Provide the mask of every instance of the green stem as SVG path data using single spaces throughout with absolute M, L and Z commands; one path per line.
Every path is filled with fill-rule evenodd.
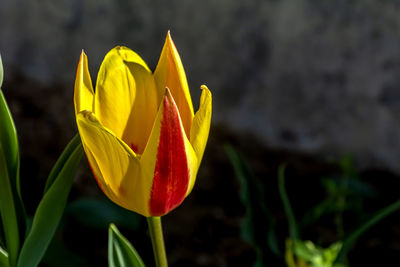
M 347 253 L 358 238 L 362 234 L 371 227 L 373 226 L 387 216 L 399 209 L 400 209 L 400 200 L 397 200 L 397 201 L 390 205 L 384 208 L 379 211 L 371 218 L 359 227 L 353 232 L 344 240 L 342 248 L 339 253 L 335 262 L 336 263 L 344 263 L 345 259 L 345 257 Z
M 162 217 L 147 217 L 147 220 L 149 228 L 150 235 L 152 243 L 154 256 L 155 258 L 156 266 L 159 267 L 166 267 L 168 266 L 165 248 L 162 229 L 161 218 Z

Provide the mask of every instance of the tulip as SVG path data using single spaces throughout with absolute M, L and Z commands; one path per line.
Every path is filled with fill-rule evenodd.
M 128 48 L 120 46 L 114 48 L 106 55 L 100 67 L 94 91 L 88 68 L 87 55 L 82 50 L 75 80 L 74 99 L 76 119 L 83 146 L 93 173 L 100 187 L 107 197 L 118 205 L 147 217 L 165 215 L 177 207 L 192 190 L 207 141 L 211 122 L 212 95 L 205 85 L 201 86 L 202 92 L 198 111 L 194 114 L 193 107 L 184 69 L 178 52 L 168 32 L 157 67 L 153 74 L 140 56 Z

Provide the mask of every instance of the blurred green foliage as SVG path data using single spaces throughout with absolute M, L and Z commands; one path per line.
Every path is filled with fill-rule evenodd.
M 339 265 L 334 263 L 340 250 L 342 246 L 341 242 L 334 243 L 327 248 L 323 248 L 316 246 L 313 242 L 309 241 L 305 241 L 288 239 L 286 242 L 286 249 L 285 258 L 287 263 L 289 267 L 302 267 L 300 266 L 309 267 L 344 267 L 344 265 Z
M 271 256 L 275 258 L 281 255 L 278 245 L 277 238 L 275 234 L 275 222 L 273 217 L 265 205 L 265 193 L 262 185 L 258 179 L 253 173 L 246 163 L 230 145 L 226 145 L 225 150 L 234 168 L 240 187 L 239 193 L 241 201 L 245 207 L 246 211 L 241 226 L 241 235 L 243 239 L 255 247 L 257 254 L 257 259 L 253 266 L 255 267 L 268 265 L 268 260 Z
M 400 199 L 380 210 L 374 215 L 367 218 L 363 215 L 363 207 L 365 199 L 375 196 L 376 192 L 371 186 L 360 179 L 360 175 L 354 167 L 351 156 L 345 155 L 337 164 L 340 170 L 339 174 L 320 178 L 321 186 L 324 191 L 324 199 L 315 199 L 318 203 L 301 218 L 301 223 L 299 228 L 285 187 L 285 164 L 280 165 L 277 172 L 278 182 L 278 188 L 288 222 L 290 239 L 287 240 L 284 259 L 289 267 L 344 267 L 346 262 L 346 255 L 357 239 L 371 227 L 387 216 L 400 208 Z M 226 145 L 225 149 L 232 164 L 240 186 L 239 193 L 240 198 L 246 210 L 243 220 L 241 230 L 242 238 L 256 247 L 257 259 L 253 266 L 264 266 L 274 257 L 280 257 L 283 262 L 282 252 L 280 253 L 275 231 L 275 219 L 267 209 L 264 188 L 248 166 L 233 147 Z M 337 241 L 326 248 L 322 248 L 311 241 L 304 241 L 301 237 L 301 231 L 307 226 L 316 224 L 322 217 L 328 215 L 334 219 Z M 345 230 L 343 220 L 345 212 L 356 213 L 359 218 L 358 226 L 349 232 Z M 257 222 L 262 221 L 261 227 Z
M 352 158 L 350 155 L 346 155 L 338 162 L 333 161 L 332 163 L 337 164 L 340 169 L 340 174 L 325 177 L 321 177 L 320 181 L 325 193 L 325 198 L 321 200 L 304 215 L 300 223 L 300 227 L 303 228 L 314 223 L 324 216 L 330 215 L 334 215 L 334 222 L 336 226 L 336 231 L 340 240 L 345 236 L 345 232 L 343 218 L 345 212 L 361 213 L 363 210 L 363 203 L 368 198 L 374 197 L 376 194 L 375 190 L 367 183 L 361 180 L 358 172 L 354 167 Z

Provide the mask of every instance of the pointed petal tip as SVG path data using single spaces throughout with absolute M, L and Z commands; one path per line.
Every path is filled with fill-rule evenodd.
M 87 57 L 86 53 L 85 52 L 83 48 L 81 51 L 81 56 L 80 54 L 81 60 L 83 59 L 86 59 Z
M 176 104 L 175 100 L 169 88 L 167 87 L 165 88 L 164 99 L 164 105 L 167 104 L 172 104 L 178 111 L 178 108 Z
M 172 48 L 175 48 L 176 50 L 175 45 L 173 39 L 172 41 L 172 37 L 170 31 L 171 30 L 168 30 L 166 39 L 165 44 Z
M 167 87 L 165 87 L 164 98 L 165 99 L 170 102 L 175 100 L 173 98 L 173 97 L 169 88 Z
M 85 64 L 86 66 L 87 64 L 87 56 L 83 49 L 82 50 L 80 56 L 78 65 L 78 69 L 81 68 L 83 68 Z

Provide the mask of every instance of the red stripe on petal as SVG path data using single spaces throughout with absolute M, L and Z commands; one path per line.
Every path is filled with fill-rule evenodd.
M 138 146 L 132 143 L 131 142 L 130 147 L 135 153 L 138 153 Z
M 162 216 L 178 206 L 183 201 L 188 188 L 189 178 L 189 172 L 188 168 L 184 142 L 184 134 L 181 129 L 179 114 L 172 97 L 168 91 L 163 101 L 164 106 L 158 147 L 156 164 L 155 169 L 150 201 L 150 212 L 152 216 Z

